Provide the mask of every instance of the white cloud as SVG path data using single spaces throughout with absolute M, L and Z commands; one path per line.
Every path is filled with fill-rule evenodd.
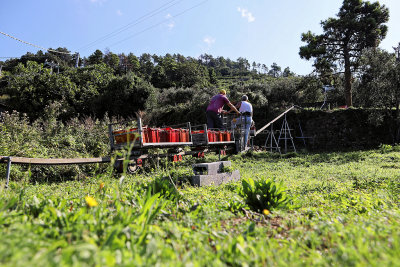
M 166 25 L 169 30 L 172 30 L 175 26 L 175 22 L 173 21 L 173 17 L 172 15 L 168 13 L 165 17 L 168 21 L 169 19 L 169 21 Z
M 247 19 L 249 21 L 247 22 L 251 22 L 255 21 L 255 17 L 253 16 L 251 12 L 250 12 L 246 9 L 239 7 L 236 9 L 240 12 L 242 17 Z
M 167 26 L 170 30 L 175 27 L 175 23 L 173 22 L 171 22 L 167 24 Z
M 116 13 L 118 16 L 122 16 L 123 14 L 121 10 L 117 10 Z
M 90 2 L 102 5 L 102 4 L 106 2 L 108 0 L 90 0 Z
M 212 37 L 208 36 L 206 36 L 203 40 L 203 42 L 207 44 L 209 46 L 210 46 L 215 43 L 216 39 Z

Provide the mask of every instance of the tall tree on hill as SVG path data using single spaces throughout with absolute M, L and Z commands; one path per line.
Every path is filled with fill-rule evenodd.
M 342 5 L 336 18 L 329 18 L 321 23 L 323 30 L 323 34 L 317 36 L 309 31 L 302 34 L 301 40 L 307 43 L 307 45 L 300 47 L 300 57 L 307 59 L 315 58 L 314 65 L 317 68 L 323 68 L 344 70 L 345 88 L 345 98 L 347 106 L 353 106 L 352 95 L 352 75 L 357 69 L 359 65 L 359 60 L 362 50 L 369 47 L 377 47 L 386 35 L 388 28 L 385 24 L 389 19 L 389 9 L 377 2 L 371 3 L 371 2 L 359 0 L 344 0 Z
M 133 53 L 129 53 L 127 57 L 127 69 L 136 73 L 138 73 L 140 69 L 140 65 L 139 60 Z
M 271 68 L 268 73 L 271 76 L 276 77 L 274 78 L 280 77 L 282 73 L 282 69 L 281 68 L 278 64 L 274 62 L 271 66 Z
M 153 59 L 151 55 L 147 53 L 143 53 L 139 58 L 140 67 L 140 71 L 143 76 L 146 80 L 150 80 L 151 76 L 152 73 L 154 68 Z
M 120 59 L 117 54 L 115 54 L 109 51 L 107 51 L 104 56 L 104 62 L 108 65 L 115 70 L 119 69 Z
M 104 55 L 102 51 L 97 49 L 94 53 L 89 56 L 87 61 L 88 65 L 99 64 L 105 61 L 103 59 Z

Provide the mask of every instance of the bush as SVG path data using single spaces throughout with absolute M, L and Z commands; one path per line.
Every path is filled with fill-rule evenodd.
M 273 180 L 269 179 L 263 179 L 256 181 L 250 178 L 242 180 L 242 188 L 240 194 L 245 200 L 248 206 L 253 210 L 261 213 L 265 210 L 271 210 L 279 208 L 285 208 L 288 206 L 289 200 L 285 192 L 285 189 L 282 184 L 276 184 Z

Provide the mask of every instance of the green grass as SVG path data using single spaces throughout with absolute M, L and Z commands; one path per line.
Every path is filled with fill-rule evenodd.
M 13 180 L 8 190 L 4 188 L 5 180 L 0 183 L 0 266 L 7 266 L 97 266 L 186 265 L 203 266 L 207 265 L 288 266 L 332 265 L 343 266 L 400 266 L 400 214 L 399 210 L 400 176 L 400 155 L 398 147 L 384 147 L 378 150 L 319 154 L 292 154 L 280 157 L 266 153 L 258 153 L 228 157 L 235 169 L 239 169 L 242 177 L 246 179 L 270 179 L 283 183 L 290 201 L 289 208 L 272 210 L 269 215 L 262 215 L 250 210 L 243 211 L 244 200 L 238 192 L 242 184 L 238 182 L 224 185 L 198 188 L 184 183 L 177 186 L 179 197 L 171 197 L 163 191 L 146 193 L 153 181 L 169 175 L 173 179 L 190 174 L 192 159 L 164 171 L 152 171 L 132 176 L 126 175 L 122 177 L 103 171 L 86 178 L 70 181 L 42 182 L 46 179 L 32 179 L 26 172 L 24 179 Z M 89 207 L 84 199 L 88 194 L 97 200 L 99 206 Z M 206 161 L 216 161 L 216 156 L 209 156 Z M 239 208 L 231 209 L 236 203 Z

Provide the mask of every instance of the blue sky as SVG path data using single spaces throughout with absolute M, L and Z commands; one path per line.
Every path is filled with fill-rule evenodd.
M 283 68 L 289 66 L 291 70 L 298 74 L 307 74 L 312 71 L 311 62 L 300 59 L 298 55 L 299 47 L 304 44 L 299 40 L 302 32 L 310 31 L 321 34 L 320 22 L 330 17 L 334 17 L 342 4 L 342 0 L 283 0 L 279 1 L 263 0 L 150 0 L 146 1 L 124 0 L 19 0 L 11 1 L 3 0 L 0 6 L 0 31 L 9 34 L 27 42 L 46 48 L 65 47 L 73 52 L 78 52 L 83 56 L 88 56 L 98 49 L 104 51 L 108 49 L 115 53 L 132 53 L 139 55 L 146 53 L 161 55 L 179 53 L 185 56 L 197 57 L 205 52 L 216 57 L 221 56 L 235 60 L 240 57 L 270 66 L 274 61 Z M 396 25 L 400 25 L 400 0 L 381 0 L 390 10 L 389 32 L 381 47 L 393 53 L 392 46 L 396 46 L 400 41 L 399 30 L 396 31 Z M 27 52 L 35 53 L 39 49 L 22 43 L 0 34 L 0 57 L 19 57 Z

